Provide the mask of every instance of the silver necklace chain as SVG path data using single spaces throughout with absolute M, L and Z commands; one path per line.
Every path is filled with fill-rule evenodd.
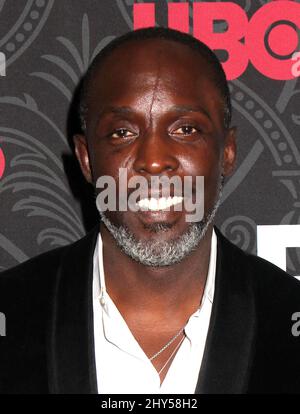
M 172 337 L 170 341 L 159 350 L 159 351 L 149 358 L 150 361 L 154 360 L 157 356 L 158 356 L 174 342 L 183 331 L 185 326 L 181 328 L 180 331 L 176 333 L 176 335 Z
M 158 374 L 160 375 L 162 372 L 166 367 L 176 352 L 177 350 L 180 346 L 185 338 L 184 336 L 179 342 L 172 353 L 163 366 L 159 371 Z

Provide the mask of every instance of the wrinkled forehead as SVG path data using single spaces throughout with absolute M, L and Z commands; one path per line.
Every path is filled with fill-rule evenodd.
M 182 88 L 194 90 L 197 85 L 207 85 L 212 82 L 218 94 L 219 92 L 212 75 L 213 69 L 211 63 L 197 51 L 186 45 L 181 44 L 177 42 L 163 39 L 149 39 L 145 40 L 137 40 L 129 41 L 112 51 L 96 69 L 93 74 L 89 89 L 89 96 L 93 96 L 93 91 L 105 93 L 110 92 L 126 91 L 126 85 L 129 93 L 129 85 L 140 84 L 142 79 L 145 86 L 150 83 L 155 79 L 159 81 L 161 79 L 167 84 L 178 90 Z

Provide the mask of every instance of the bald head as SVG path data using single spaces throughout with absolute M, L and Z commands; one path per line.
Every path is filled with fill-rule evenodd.
M 127 74 L 129 67 L 137 77 L 138 75 L 139 67 L 143 66 L 143 62 L 147 56 L 147 64 L 152 71 L 158 70 L 158 63 L 168 58 L 173 63 L 175 67 L 181 66 L 182 70 L 189 71 L 191 65 L 199 65 L 199 74 L 204 72 L 202 68 L 206 67 L 205 75 L 209 80 L 213 82 L 219 94 L 221 106 L 222 106 L 224 127 L 229 128 L 231 117 L 231 108 L 230 95 L 226 78 L 223 68 L 215 54 L 203 43 L 189 35 L 175 30 L 163 28 L 148 28 L 130 32 L 116 39 L 106 46 L 95 58 L 87 72 L 84 78 L 81 94 L 80 105 L 80 117 L 83 130 L 85 133 L 90 96 L 93 92 L 94 80 L 101 72 L 103 76 L 103 83 L 105 86 L 105 79 L 106 75 L 115 76 L 116 81 L 123 76 L 123 69 L 126 64 Z M 126 62 L 123 53 L 119 53 L 126 49 L 127 53 Z M 194 59 L 190 58 L 193 53 Z M 145 70 L 143 70 L 143 77 L 145 74 Z M 149 59 L 150 52 L 152 59 Z M 144 82 L 148 81 L 145 77 Z

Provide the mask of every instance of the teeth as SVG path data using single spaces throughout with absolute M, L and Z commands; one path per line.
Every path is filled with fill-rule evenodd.
M 153 198 L 153 197 L 149 199 L 148 198 L 144 198 L 137 202 L 138 205 L 141 209 L 146 210 L 157 211 L 167 209 L 174 205 L 181 203 L 183 201 L 183 197 L 179 196 L 173 196 L 175 197 L 170 197 Z

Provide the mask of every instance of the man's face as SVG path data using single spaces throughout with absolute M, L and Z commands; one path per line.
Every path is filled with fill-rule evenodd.
M 212 69 L 200 54 L 181 44 L 164 40 L 132 41 L 115 50 L 104 62 L 98 70 L 93 79 L 88 101 L 88 111 L 86 121 L 87 128 L 86 137 L 77 136 L 75 140 L 76 152 L 84 174 L 88 181 L 96 183 L 98 177 L 105 175 L 114 177 L 118 184 L 119 168 L 127 169 L 127 178 L 142 176 L 149 180 L 154 176 L 179 176 L 182 180 L 186 176 L 204 176 L 204 211 L 206 216 L 211 212 L 218 196 L 221 175 L 228 175 L 232 170 L 235 157 L 235 129 L 224 130 L 224 110 L 221 95 L 211 76 Z M 136 239 L 141 241 L 159 237 L 160 240 L 169 241 L 180 237 L 188 228 L 185 211 L 175 211 L 171 207 L 170 211 L 144 211 L 106 212 L 105 214 L 116 227 L 125 226 Z M 158 223 L 165 227 L 163 232 L 154 232 L 153 228 L 159 228 Z

